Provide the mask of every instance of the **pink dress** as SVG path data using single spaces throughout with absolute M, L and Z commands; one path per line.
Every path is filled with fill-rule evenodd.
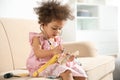
M 39 76 L 47 77 L 48 76 L 54 76 L 59 77 L 59 75 L 67 70 L 71 70 L 73 76 L 76 76 L 87 77 L 86 73 L 85 72 L 78 64 L 73 61 L 74 62 L 67 62 L 66 65 L 62 65 L 58 63 L 53 64 L 48 67 L 40 73 L 39 72 Z M 28 70 L 30 74 L 31 77 L 33 73 L 33 72 L 37 70 L 44 64 L 49 60 L 53 57 L 52 56 L 40 59 L 41 58 L 36 58 L 35 54 L 34 56 L 34 52 L 31 45 L 31 52 L 27 60 L 27 61 L 26 65 Z M 32 40 L 34 36 L 37 36 L 39 38 L 42 48 L 42 49 L 47 50 L 51 49 L 50 48 L 50 46 L 48 40 L 44 39 L 43 34 L 36 33 L 32 32 L 30 32 L 29 36 L 30 44 L 32 44 Z M 55 42 L 51 44 L 55 44 L 53 45 L 56 46 L 60 44 L 61 44 L 61 39 L 60 37 L 56 37 L 55 40 Z

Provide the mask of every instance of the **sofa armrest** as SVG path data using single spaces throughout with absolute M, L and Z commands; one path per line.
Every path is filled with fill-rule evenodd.
M 68 52 L 74 52 L 78 50 L 80 52 L 78 57 L 92 57 L 97 56 L 97 50 L 94 44 L 90 42 L 66 42 L 68 43 L 63 43 L 63 45 L 66 51 Z M 69 50 L 70 51 L 68 51 L 68 50 Z

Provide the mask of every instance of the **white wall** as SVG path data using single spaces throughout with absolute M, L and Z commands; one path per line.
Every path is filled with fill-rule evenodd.
M 36 16 L 33 10 L 33 7 L 36 5 L 35 0 L 0 0 L 0 17 L 6 17 L 19 18 L 34 19 L 36 18 Z

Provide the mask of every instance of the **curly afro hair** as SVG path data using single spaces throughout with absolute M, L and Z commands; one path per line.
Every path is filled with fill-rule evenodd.
M 38 16 L 39 21 L 37 22 L 40 24 L 47 24 L 54 20 L 64 20 L 71 19 L 71 21 L 74 17 L 73 15 L 72 17 L 71 11 L 68 5 L 64 5 L 60 4 L 61 3 L 54 0 L 50 1 L 50 0 L 46 2 L 42 2 L 39 7 L 34 8 L 34 10 Z

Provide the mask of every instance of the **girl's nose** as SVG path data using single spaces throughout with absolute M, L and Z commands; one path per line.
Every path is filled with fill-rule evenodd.
M 60 33 L 62 31 L 58 29 L 57 32 Z
M 57 34 L 61 34 L 61 30 L 57 30 Z
M 56 34 L 60 33 L 60 30 L 58 28 L 55 32 Z

